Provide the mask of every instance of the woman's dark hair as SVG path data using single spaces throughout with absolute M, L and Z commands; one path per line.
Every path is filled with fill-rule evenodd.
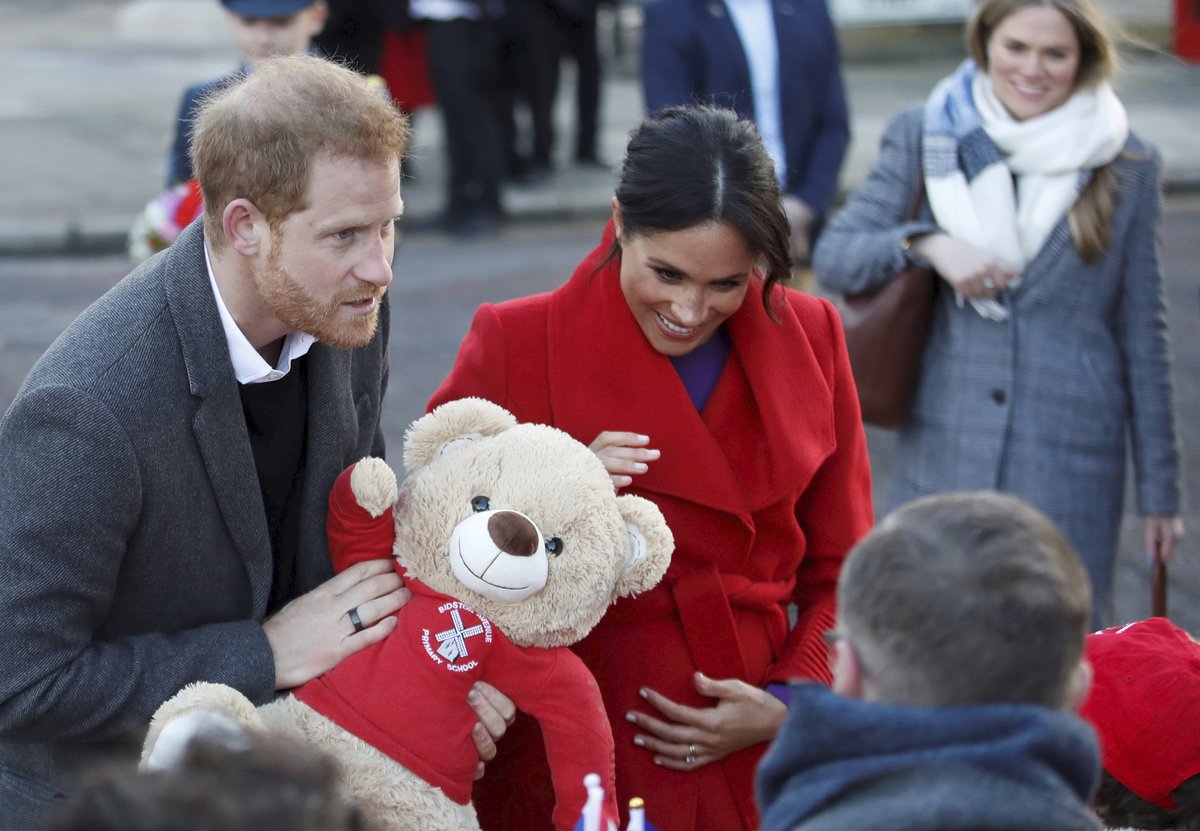
M 780 204 L 780 192 L 774 166 L 752 122 L 740 119 L 733 110 L 704 106 L 669 107 L 651 114 L 632 132 L 615 195 L 621 212 L 624 235 L 636 236 L 681 230 L 708 222 L 727 222 L 742 234 L 750 248 L 758 254 L 765 274 L 761 301 L 771 315 L 770 296 L 775 283 L 790 277 L 789 224 Z M 620 255 L 618 244 L 610 256 Z
M 1180 829 L 1184 831 L 1200 831 L 1200 774 L 1184 781 L 1171 792 L 1171 798 L 1179 808 L 1172 810 L 1161 807 L 1139 797 L 1104 770 L 1094 802 L 1096 812 L 1106 828 L 1171 829 Z

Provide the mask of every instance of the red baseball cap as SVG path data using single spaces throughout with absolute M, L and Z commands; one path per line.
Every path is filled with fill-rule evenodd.
M 1103 769 L 1140 798 L 1166 809 L 1177 808 L 1170 795 L 1179 784 L 1200 772 L 1200 646 L 1189 634 L 1164 618 L 1156 617 L 1088 635 L 1085 654 L 1093 669 L 1093 687 L 1080 713 L 1095 727 L 1100 740 Z

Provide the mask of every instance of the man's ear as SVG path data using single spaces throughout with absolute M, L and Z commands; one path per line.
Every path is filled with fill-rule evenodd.
M 1072 713 L 1077 713 L 1081 710 L 1089 695 L 1092 687 L 1094 676 L 1093 670 L 1086 658 L 1081 658 L 1072 675 L 1068 692 L 1068 699 L 1066 703 L 1066 709 Z
M 227 204 L 222 215 L 222 229 L 228 245 L 241 256 L 252 257 L 266 250 L 267 243 L 266 234 L 269 227 L 265 217 L 254 204 L 245 198 L 237 198 Z
M 863 675 L 861 663 L 857 653 L 850 641 L 843 637 L 835 641 L 831 649 L 831 664 L 834 678 L 832 688 L 834 692 L 847 698 L 864 699 Z

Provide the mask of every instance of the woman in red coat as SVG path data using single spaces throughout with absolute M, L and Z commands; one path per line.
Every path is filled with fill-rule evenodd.
M 715 108 L 673 108 L 650 117 L 633 133 L 613 204 L 613 216 L 599 245 L 557 291 L 479 308 L 452 370 L 429 405 L 469 395 L 491 399 L 524 421 L 549 423 L 590 444 L 619 487 L 655 501 L 675 533 L 676 549 L 668 575 L 657 588 L 615 605 L 577 650 L 597 677 L 613 727 L 619 804 L 641 795 L 651 821 L 662 831 L 756 829 L 753 769 L 784 715 L 788 678 L 829 679 L 822 633 L 834 626 L 834 588 L 845 552 L 872 524 L 869 469 L 857 400 L 837 314 L 827 302 L 778 286 L 789 274 L 788 231 L 771 162 L 751 123 Z M 551 793 L 535 725 L 518 719 L 474 795 L 484 829 L 548 829 Z

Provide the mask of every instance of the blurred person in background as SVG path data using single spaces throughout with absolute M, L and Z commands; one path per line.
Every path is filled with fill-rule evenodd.
M 641 77 L 647 111 L 652 112 L 664 106 L 700 102 L 733 108 L 740 116 L 753 120 L 773 161 L 782 192 L 783 206 L 789 222 L 791 255 L 798 267 L 808 263 L 812 243 L 836 194 L 838 179 L 849 140 L 849 123 L 837 37 L 825 0 L 650 0 L 645 7 L 641 59 Z
M 276 56 L 309 53 L 315 53 L 314 40 L 323 30 L 328 12 L 325 0 L 221 0 L 229 27 L 242 61 L 237 70 L 223 77 L 191 86 L 184 92 L 178 111 L 166 182 L 168 189 L 194 177 L 190 151 L 194 121 L 203 99 L 208 95 L 219 91 L 252 71 L 260 61 Z

